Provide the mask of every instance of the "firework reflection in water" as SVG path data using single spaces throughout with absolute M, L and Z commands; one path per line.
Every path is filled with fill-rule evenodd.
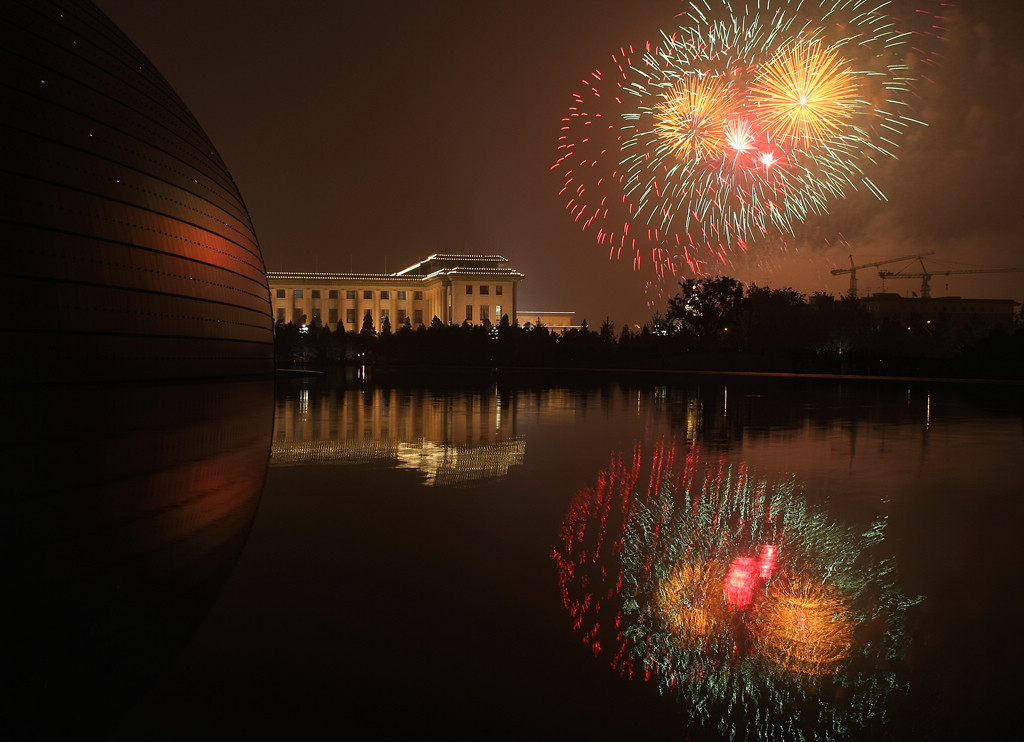
M 663 440 L 647 450 L 639 443 L 627 454 L 615 454 L 595 485 L 576 494 L 561 531 L 561 547 L 552 554 L 559 567 L 563 602 L 585 643 L 626 677 L 639 676 L 682 700 L 692 722 L 739 739 L 829 738 L 882 722 L 888 701 L 906 690 L 900 676 L 906 611 L 914 602 L 899 591 L 893 560 L 885 558 L 884 523 L 880 519 L 865 531 L 832 522 L 825 507 L 811 507 L 794 481 L 768 482 L 722 456 L 705 461 L 699 446 Z

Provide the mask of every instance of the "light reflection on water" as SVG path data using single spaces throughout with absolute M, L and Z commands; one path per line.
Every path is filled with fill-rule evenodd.
M 718 451 L 707 457 L 700 445 L 667 438 L 615 455 L 594 486 L 579 491 L 562 526 L 560 547 L 555 550 L 565 606 L 586 643 L 625 677 L 643 677 L 682 701 L 690 727 L 731 739 L 831 739 L 882 724 L 892 696 L 906 688 L 905 612 L 920 600 L 900 593 L 896 566 L 884 547 L 884 518 L 866 529 L 838 524 L 825 509 L 810 507 L 794 479 L 763 480 L 742 461 Z
M 345 389 L 329 389 L 311 400 L 308 387 L 301 389 L 295 397 L 281 397 L 277 402 L 271 459 L 273 465 L 378 463 L 421 472 L 427 484 L 442 486 L 504 477 L 510 466 L 522 464 L 526 442 L 516 435 L 515 409 L 493 387 L 471 394 L 420 390 L 358 387 Z
M 1019 642 L 990 640 L 1020 629 L 1017 468 L 1024 452 L 1021 395 L 1016 388 L 724 377 L 681 377 L 666 380 L 485 381 L 457 386 L 307 379 L 278 384 L 270 468 L 251 534 L 234 572 L 188 648 L 114 736 L 123 740 L 150 734 L 159 718 L 162 738 L 180 738 L 201 721 L 213 733 L 309 731 L 409 735 L 436 728 L 451 736 L 594 738 L 641 733 L 696 739 L 743 737 L 736 729 L 766 729 L 790 704 L 807 729 L 858 732 L 861 723 L 882 718 L 876 707 L 864 713 L 862 700 L 888 703 L 882 728 L 872 727 L 868 738 L 928 739 L 997 725 L 1014 697 L 1002 674 L 1022 659 Z M 738 478 L 793 488 L 785 511 L 821 524 L 794 541 L 794 528 L 717 541 L 719 551 L 700 562 L 679 545 L 697 533 L 673 495 L 663 498 L 652 461 L 670 454 L 679 472 L 722 471 L 710 493 L 738 490 Z M 787 602 L 806 601 L 805 625 L 836 615 L 831 648 L 816 652 L 784 631 Z M 681 662 L 714 662 L 701 646 L 730 646 L 742 647 L 733 663 L 707 664 L 703 682 L 682 688 Z M 702 618 L 670 595 L 700 592 L 715 581 L 737 585 L 724 609 L 718 593 Z M 586 542 L 586 587 L 565 577 L 567 532 Z M 848 673 L 859 663 L 873 666 L 873 678 L 892 679 L 898 691 L 878 695 Z M 763 546 L 779 546 L 771 581 L 761 577 Z M 897 627 L 886 644 L 870 644 L 883 614 Z M 820 724 L 806 721 L 838 697 L 847 705 Z M 603 486 L 609 500 L 580 516 L 580 503 Z M 731 704 L 723 693 L 743 682 L 760 688 Z M 635 471 L 634 485 L 616 490 L 608 478 Z M 834 546 L 846 543 L 859 558 L 847 564 Z M 884 541 L 860 537 L 884 520 Z M 630 583 L 636 607 L 627 606 L 619 576 Z M 676 538 L 656 543 L 648 537 L 655 528 Z M 684 649 L 669 646 L 682 635 L 692 637 Z M 773 715 L 757 715 L 761 704 L 775 704 Z M 823 582 L 829 564 L 842 576 Z M 901 599 L 925 596 L 916 606 Z

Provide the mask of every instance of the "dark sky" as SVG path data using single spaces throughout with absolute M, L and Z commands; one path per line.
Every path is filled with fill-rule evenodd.
M 630 259 L 609 260 L 607 249 L 575 225 L 557 194 L 563 181 L 552 171 L 560 123 L 583 76 L 606 64 L 617 47 L 653 40 L 683 6 L 678 0 L 528 0 L 499 4 L 460 1 L 355 3 L 336 0 L 97 0 L 97 4 L 131 37 L 181 95 L 225 159 L 247 203 L 269 270 L 395 271 L 435 252 L 502 254 L 527 276 L 520 293 L 520 309 L 574 310 L 594 327 L 607 316 L 617 323 L 644 323 L 675 291 L 675 282 L 652 288 L 650 266 L 634 271 Z M 904 142 L 897 160 L 883 164 L 872 176 L 890 200 L 855 193 L 788 239 L 757 242 L 717 272 L 763 285 L 842 294 L 850 278 L 830 275 L 831 268 L 863 263 L 934 250 L 926 262 L 930 271 L 1024 265 L 1024 54 L 1020 37 L 1024 12 L 1012 0 L 976 0 L 945 8 L 943 62 L 922 89 L 914 112 L 929 125 Z M 935 276 L 932 294 L 1024 299 L 1024 273 Z M 859 271 L 862 292 L 883 290 L 876 268 Z M 910 296 L 918 280 L 888 280 L 883 288 Z M 914 9 L 898 0 L 896 11 Z

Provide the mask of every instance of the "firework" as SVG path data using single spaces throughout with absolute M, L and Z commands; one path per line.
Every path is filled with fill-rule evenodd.
M 678 80 L 674 82 L 672 92 L 661 102 L 656 105 L 654 113 L 655 121 L 654 130 L 668 148 L 670 154 L 686 165 L 696 165 L 705 160 L 718 156 L 726 144 L 726 128 L 738 103 L 735 92 L 723 79 L 704 76 L 693 76 L 688 80 Z
M 869 178 L 869 169 L 882 158 L 893 156 L 900 137 L 918 122 L 910 117 L 908 102 L 915 78 L 909 65 L 910 37 L 886 12 L 889 0 L 812 0 L 798 4 L 771 0 L 734 6 L 725 0 L 694 0 L 677 26 L 640 48 L 624 47 L 612 56 L 612 67 L 588 76 L 563 122 L 554 169 L 563 176 L 562 197 L 576 222 L 608 247 L 610 257 L 631 256 L 637 268 L 648 251 L 659 277 L 685 270 L 703 274 L 708 261 L 726 262 L 731 251 L 763 236 L 789 234 L 810 215 L 825 214 L 832 202 L 861 187 L 880 194 Z
M 751 93 L 758 110 L 759 120 L 765 129 L 778 141 L 790 141 L 797 146 L 801 144 L 812 146 L 820 142 L 828 142 L 848 125 L 858 108 L 858 89 L 856 76 L 843 64 L 835 50 L 826 50 L 820 42 L 806 46 L 796 45 L 792 49 L 781 52 L 769 62 L 751 86 Z

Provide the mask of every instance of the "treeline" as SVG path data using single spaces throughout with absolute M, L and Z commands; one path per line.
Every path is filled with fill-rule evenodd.
M 360 332 L 334 331 L 316 324 L 303 328 L 290 323 L 275 325 L 278 366 L 350 364 L 457 367 L 536 367 L 702 370 L 1024 379 L 1024 331 L 1019 314 L 1013 330 L 993 330 L 989 325 L 938 321 L 881 320 L 868 312 L 863 302 L 820 293 L 808 297 L 794 290 L 744 285 L 728 277 L 683 280 L 678 294 L 669 300 L 664 314 L 656 314 L 643 327 L 617 326 L 607 317 L 595 331 L 584 321 L 580 327 L 555 334 L 542 324 L 512 325 L 506 315 L 498 325 L 445 325 L 435 317 L 430 325 L 413 328 L 407 323 L 394 331 L 386 322 L 378 331 L 367 317 Z

